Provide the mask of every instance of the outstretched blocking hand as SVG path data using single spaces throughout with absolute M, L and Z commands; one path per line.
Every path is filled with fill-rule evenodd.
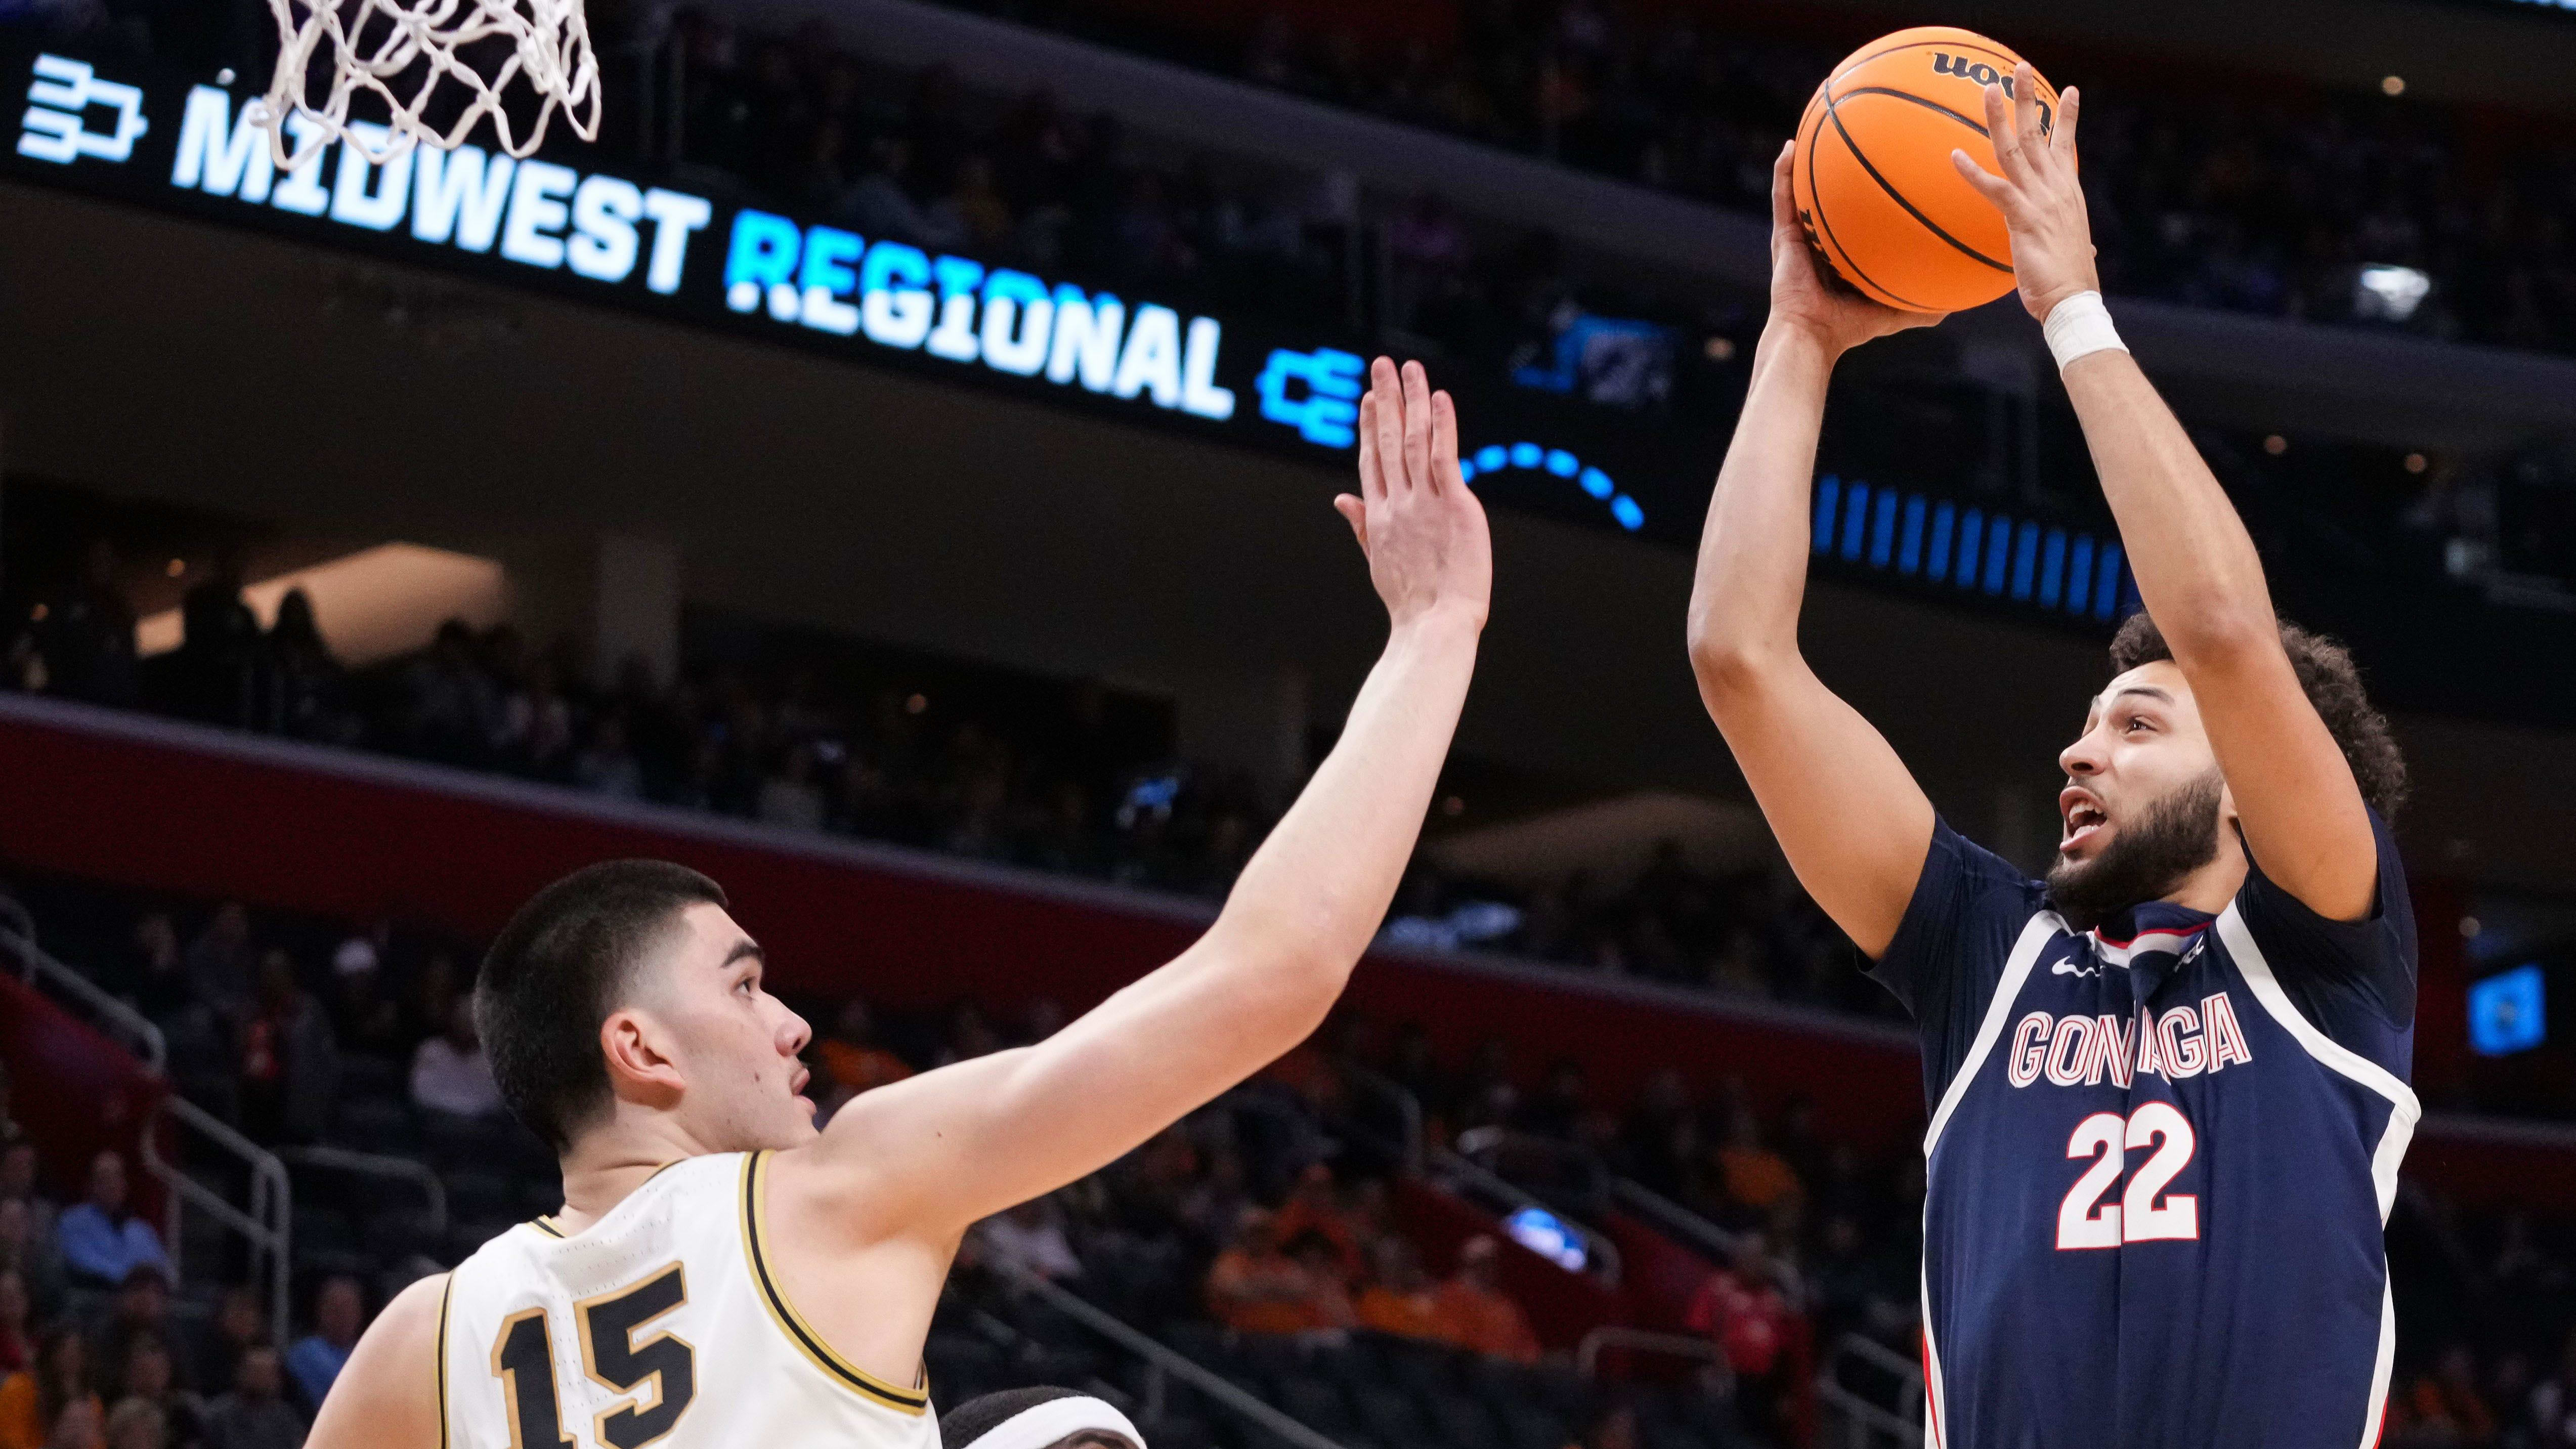
M 1775 163 L 1772 194 L 1770 326 L 1791 326 L 1812 335 L 1836 355 L 1867 341 L 1904 330 L 1938 324 L 1945 314 L 1903 312 L 1848 291 L 1836 291 L 1825 280 L 1795 205 L 1792 178 L 1795 142 L 1786 143 Z
M 1953 163 L 1969 183 L 2001 211 L 2008 226 L 2019 293 L 2032 316 L 2045 321 L 2059 301 L 2083 291 L 2100 289 L 2085 199 L 2078 174 L 2075 142 L 2081 92 L 2070 87 L 2061 96 L 2053 127 L 2044 127 L 2035 71 L 2026 61 L 2016 67 L 2010 97 L 1999 84 L 1983 88 L 1987 122 L 2002 175 L 1991 174 L 1960 149 L 1952 152 Z
M 1372 580 L 1396 627 L 1441 611 L 1455 611 L 1481 627 L 1489 607 L 1492 568 L 1490 541 L 1484 512 L 1460 470 L 1455 407 L 1449 393 L 1432 391 L 1419 361 L 1397 366 L 1382 356 L 1372 364 L 1371 389 L 1362 399 L 1357 427 L 1361 492 L 1336 496 L 1335 507 L 1351 525 L 1367 557 Z

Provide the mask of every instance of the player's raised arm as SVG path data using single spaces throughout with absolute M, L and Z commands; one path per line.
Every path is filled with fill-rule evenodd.
M 2100 303 L 2094 251 L 2075 152 L 2080 93 L 2066 90 L 2054 130 L 2044 131 L 2028 68 L 2017 70 L 2016 103 L 1996 85 L 1986 88 L 1987 118 L 2003 175 L 1995 177 L 1958 152 L 1953 163 L 2003 212 L 2010 229 L 2019 290 L 2027 308 L 2049 328 L 2065 382 L 2130 558 L 2142 599 L 2190 685 L 2252 854 L 2267 875 L 2310 909 L 2332 920 L 2357 920 L 2371 911 L 2377 875 L 2376 847 L 2360 788 L 2342 751 L 2302 689 L 2283 645 L 2258 554 L 2235 509 L 2174 416 L 2113 332 Z
M 1931 839 L 1934 810 L 1901 761 L 1877 730 L 1815 677 L 1799 650 L 1797 631 L 1808 557 L 1810 490 L 1830 375 L 1842 352 L 1873 338 L 1939 320 L 1829 292 L 1819 276 L 1791 199 L 1787 148 L 1774 168 L 1771 314 L 1756 352 L 1745 407 L 1715 488 L 1699 553 L 1689 617 L 1689 649 L 1703 701 L 1725 738 L 1800 881 L 1825 912 L 1872 958 L 1887 949 L 1912 895 Z
M 812 1148 L 783 1156 L 772 1192 L 796 1190 L 792 1174 L 807 1173 L 849 1205 L 862 1236 L 938 1237 L 1100 1168 L 1298 1044 L 1321 1023 L 1381 922 L 1409 858 L 1462 708 L 1489 599 L 1491 562 L 1485 516 L 1458 469 L 1455 411 L 1447 394 L 1431 392 L 1421 366 L 1378 360 L 1359 421 L 1361 492 L 1335 501 L 1358 535 L 1391 621 L 1385 650 L 1357 697 L 1337 745 L 1240 875 L 1216 922 L 1192 948 L 1043 1042 L 913 1078 L 854 1099 Z

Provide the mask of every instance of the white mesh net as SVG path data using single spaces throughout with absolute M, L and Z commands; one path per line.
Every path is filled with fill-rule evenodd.
M 492 120 L 502 149 L 521 159 L 536 151 L 557 111 L 584 141 L 598 135 L 601 89 L 581 0 L 270 0 L 282 46 L 261 118 L 280 167 L 291 167 L 344 137 L 377 165 L 417 143 L 452 150 L 487 116 Z M 389 113 L 380 124 L 370 115 L 352 124 L 351 102 L 370 95 Z

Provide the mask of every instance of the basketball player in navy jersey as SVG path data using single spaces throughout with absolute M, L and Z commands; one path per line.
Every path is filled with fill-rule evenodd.
M 2386 817 L 2403 792 L 2403 765 L 2340 647 L 2276 620 L 2254 546 L 2219 485 L 2113 331 L 2100 299 L 2074 147 L 2080 95 L 2069 89 L 2052 136 L 2020 75 L 2017 106 L 1992 86 L 1985 99 L 2002 175 L 1953 159 L 2009 220 L 2020 297 L 2045 325 L 2146 605 L 2118 631 L 2110 683 L 2081 706 L 2082 728 L 2060 756 L 2062 837 L 2046 881 L 2033 880 L 1943 822 L 1884 738 L 1812 674 L 1797 646 L 1813 464 L 1829 377 L 1842 351 L 1936 319 L 1885 310 L 1823 286 L 1791 205 L 1785 150 L 1775 174 L 1772 307 L 1740 425 L 1718 480 L 1699 557 L 1688 634 L 1700 690 L 1801 881 L 1918 1021 L 1930 1118 L 1922 1296 L 1930 1441 L 1966 1449 L 2365 1449 L 2378 1438 L 2394 1332 L 2382 1231 L 2418 1107 L 2408 1085 L 2415 985 L 2415 927 Z
M 504 1101 L 560 1154 L 563 1209 L 498 1235 L 456 1268 L 405 1289 L 367 1330 L 321 1407 L 308 1444 L 324 1449 L 939 1449 L 922 1348 L 951 1261 L 970 1223 L 1095 1171 L 1287 1051 L 1320 1024 L 1382 920 L 1411 852 L 1463 704 L 1491 591 L 1486 518 L 1460 474 L 1454 407 L 1415 364 L 1377 360 L 1360 415 L 1359 493 L 1338 498 L 1391 620 L 1388 640 L 1328 756 L 1243 870 L 1215 921 L 1190 948 L 1044 1041 L 935 1070 L 855 1097 L 818 1132 L 798 1058 L 811 1032 L 763 986 L 764 955 L 712 881 L 670 862 L 609 862 L 577 872 L 534 896 L 496 939 L 476 987 L 476 1014 Z

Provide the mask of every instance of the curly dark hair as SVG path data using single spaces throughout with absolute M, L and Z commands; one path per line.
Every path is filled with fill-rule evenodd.
M 2370 704 L 2351 654 L 2341 642 L 2284 620 L 2278 623 L 2281 642 L 2303 691 L 2344 754 L 2366 803 L 2384 819 L 2392 819 L 2408 796 L 2407 768 L 2386 716 Z M 2173 657 L 2170 647 L 2151 617 L 2142 610 L 2125 620 L 2109 647 L 2114 673 Z

